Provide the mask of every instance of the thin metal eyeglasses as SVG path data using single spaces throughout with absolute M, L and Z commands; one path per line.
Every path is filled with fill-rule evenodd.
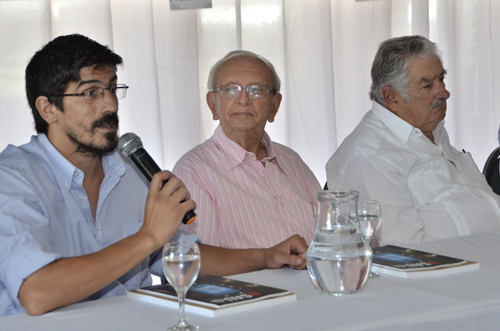
M 125 98 L 127 94 L 127 90 L 129 87 L 124 84 L 116 84 L 118 85 L 113 85 L 107 88 L 99 87 L 93 87 L 86 90 L 81 93 L 71 94 L 52 95 L 47 97 L 54 97 L 77 96 L 81 96 L 85 99 L 89 101 L 95 100 L 99 97 L 104 97 L 104 91 L 107 90 L 114 96 L 119 100 Z
M 243 87 L 239 85 L 233 84 L 228 85 L 224 85 L 210 92 L 218 92 L 221 97 L 227 99 L 233 99 L 238 97 L 241 93 L 243 89 L 245 89 L 249 98 L 254 99 L 262 99 L 267 97 L 270 91 L 275 91 L 275 89 L 269 87 L 264 85 L 250 85 L 246 87 Z

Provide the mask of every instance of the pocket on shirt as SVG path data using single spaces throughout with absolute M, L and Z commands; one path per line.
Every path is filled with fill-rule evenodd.
M 138 232 L 142 225 L 141 221 L 137 223 L 129 224 L 122 226 L 122 232 L 123 238 L 125 238 Z

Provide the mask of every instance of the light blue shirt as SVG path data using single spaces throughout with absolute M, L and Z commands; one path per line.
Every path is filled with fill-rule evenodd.
M 19 301 L 18 293 L 24 279 L 46 265 L 60 258 L 77 256 L 94 253 L 120 240 L 137 232 L 143 223 L 144 209 L 149 184 L 130 162 L 117 152 L 104 156 L 102 162 L 105 176 L 100 189 L 95 222 L 93 218 L 87 195 L 82 185 L 83 179 L 83 172 L 74 166 L 56 150 L 45 135 L 33 136 L 29 144 L 18 147 L 9 145 L 0 155 L 0 316 L 25 312 Z M 158 275 L 162 275 L 159 257 L 159 250 L 120 278 L 83 301 L 122 295 L 128 290 L 150 285 L 152 281 L 150 271 Z M 197 236 L 179 230 L 173 240 L 200 241 Z

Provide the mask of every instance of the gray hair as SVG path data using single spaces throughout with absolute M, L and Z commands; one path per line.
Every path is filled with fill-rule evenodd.
M 210 70 L 207 85 L 208 90 L 212 91 L 216 89 L 217 76 L 220 69 L 227 61 L 233 58 L 240 57 L 246 57 L 255 58 L 262 61 L 268 67 L 272 77 L 272 87 L 277 94 L 280 90 L 281 82 L 279 76 L 278 76 L 274 67 L 268 60 L 261 56 L 252 52 L 248 51 L 240 50 L 229 52 L 224 58 L 223 58 L 214 64 Z
M 370 93 L 370 99 L 382 105 L 386 102 L 382 95 L 382 89 L 386 86 L 393 88 L 402 97 L 405 102 L 409 102 L 408 91 L 408 87 L 410 80 L 408 69 L 409 65 L 416 56 L 426 59 L 433 56 L 437 56 L 442 62 L 440 53 L 436 44 L 424 37 L 416 35 L 414 36 L 408 36 L 393 38 L 385 41 L 380 44 L 373 63 L 371 71 L 372 82 Z

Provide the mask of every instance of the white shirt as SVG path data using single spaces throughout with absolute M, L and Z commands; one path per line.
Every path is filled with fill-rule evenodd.
M 381 203 L 382 213 L 382 224 L 376 236 L 381 245 L 423 242 L 446 238 L 487 232 L 500 229 L 500 196 L 494 194 L 468 152 L 460 152 L 450 145 L 443 120 L 433 132 L 435 143 L 431 142 L 422 132 L 375 102 L 372 109 L 367 113 L 357 127 L 344 141 L 326 164 L 328 188 L 356 189 L 360 191 L 360 198 L 376 199 Z

